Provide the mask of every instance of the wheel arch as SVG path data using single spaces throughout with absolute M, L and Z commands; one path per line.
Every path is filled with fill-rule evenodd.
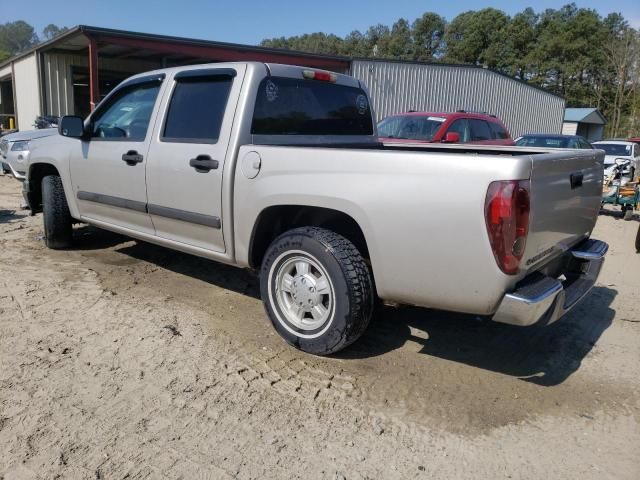
M 40 162 L 30 164 L 27 179 L 27 184 L 25 185 L 25 189 L 28 201 L 33 213 L 36 213 L 42 211 L 42 179 L 48 175 L 56 175 L 60 176 L 60 172 L 58 171 L 57 167 L 50 163 Z
M 341 235 L 350 240 L 369 264 L 371 264 L 370 248 L 363 230 L 359 223 L 350 215 L 342 211 L 329 208 L 308 205 L 286 204 L 284 205 L 274 205 L 264 208 L 257 217 L 251 233 L 248 252 L 248 261 L 251 268 L 259 268 L 268 247 L 275 238 L 286 231 L 299 227 L 308 226 L 315 226 L 325 228 Z

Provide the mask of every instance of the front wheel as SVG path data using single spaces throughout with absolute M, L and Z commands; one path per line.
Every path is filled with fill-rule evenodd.
M 72 237 L 72 218 L 69 211 L 61 178 L 56 175 L 48 175 L 43 178 L 42 183 L 42 194 L 43 216 L 45 244 L 49 249 L 61 249 L 71 247 Z
M 261 295 L 268 316 L 277 332 L 290 344 L 306 352 L 319 355 L 329 355 L 346 347 L 358 339 L 367 327 L 373 312 L 373 287 L 368 267 L 360 253 L 348 239 L 331 231 L 315 227 L 302 227 L 287 232 L 275 239 L 269 247 L 262 262 L 261 275 Z
M 633 208 L 631 207 L 627 207 L 627 208 L 623 210 L 623 218 L 628 221 L 633 219 Z

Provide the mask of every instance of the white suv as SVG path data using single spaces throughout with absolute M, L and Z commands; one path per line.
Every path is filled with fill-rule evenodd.
M 0 141 L 0 161 L 9 166 L 12 175 L 19 180 L 24 180 L 29 167 L 30 149 L 30 143 L 35 139 L 49 136 L 57 134 L 57 128 L 49 128 L 45 129 L 39 129 L 19 132 L 8 134 L 2 137 Z
M 624 170 L 623 174 L 628 174 L 632 181 L 637 171 L 640 161 L 640 145 L 633 142 L 621 140 L 601 140 L 603 141 L 593 142 L 592 144 L 594 148 L 604 150 L 605 152 L 605 169 L 615 163 L 617 158 L 629 161 L 629 168 Z

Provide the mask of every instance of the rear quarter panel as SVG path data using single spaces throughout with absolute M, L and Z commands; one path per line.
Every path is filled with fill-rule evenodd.
M 501 179 L 523 179 L 529 177 L 531 161 L 528 157 L 497 156 L 462 153 L 434 153 L 245 145 L 240 148 L 238 162 L 251 150 L 261 156 L 261 171 L 255 179 L 247 179 L 240 168 L 236 169 L 234 193 L 234 223 L 237 262 L 246 266 L 253 225 L 262 210 L 275 205 L 308 205 L 334 209 L 346 213 L 358 222 L 365 236 L 369 250 L 378 293 L 381 298 L 409 304 L 487 315 L 494 311 L 506 288 L 516 280 L 501 273 L 495 262 L 486 233 L 484 213 L 485 196 L 489 182 Z

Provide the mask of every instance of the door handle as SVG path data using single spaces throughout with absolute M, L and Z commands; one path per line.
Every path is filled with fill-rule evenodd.
M 139 163 L 143 162 L 143 155 L 139 154 L 138 153 L 138 152 L 134 150 L 131 150 L 126 153 L 122 155 L 122 160 L 126 162 L 128 166 L 134 166 Z
M 570 180 L 571 188 L 572 190 L 576 188 L 580 187 L 583 185 L 583 181 L 584 175 L 581 171 L 576 173 L 572 173 L 570 176 Z
M 192 167 L 199 173 L 206 173 L 213 169 L 217 169 L 219 165 L 218 161 L 213 159 L 208 155 L 199 155 L 195 158 L 190 159 L 189 164 Z

